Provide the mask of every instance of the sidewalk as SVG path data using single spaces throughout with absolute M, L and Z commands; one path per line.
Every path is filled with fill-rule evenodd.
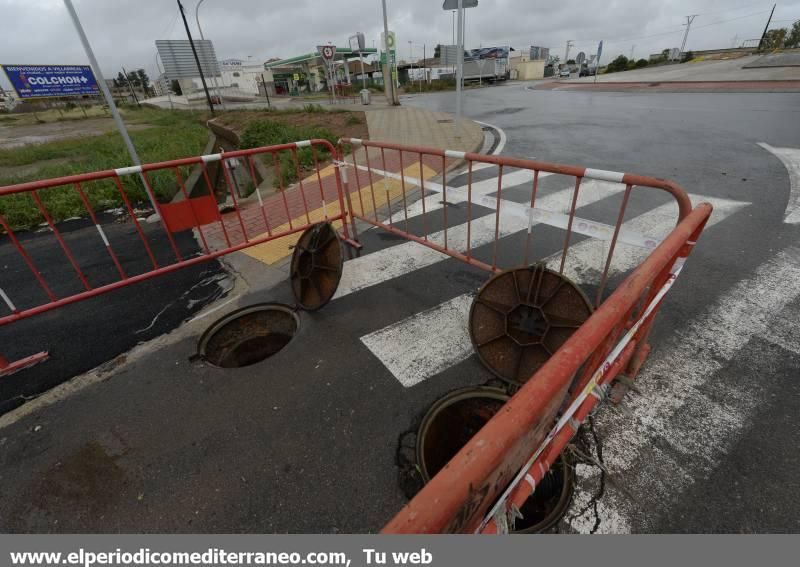
M 257 200 L 250 200 L 241 205 L 242 222 L 235 211 L 222 215 L 222 222 L 204 226 L 201 230 L 210 247 L 218 249 L 250 240 L 269 232 L 280 233 L 293 227 L 320 221 L 340 213 L 337 182 L 333 163 L 307 175 L 301 182 L 264 199 L 263 211 Z M 456 127 L 452 115 L 410 107 L 390 107 L 366 112 L 370 140 L 413 145 L 418 145 L 465 152 L 477 151 L 483 143 L 483 132 L 479 125 L 469 120 L 464 120 L 460 129 Z M 374 172 L 371 177 L 367 172 L 350 169 L 348 177 L 348 188 L 357 211 L 369 214 L 403 196 L 403 182 L 393 179 L 386 179 Z M 380 151 L 373 149 L 368 152 L 370 168 L 397 173 L 416 178 L 431 179 L 456 165 L 458 160 L 426 157 L 420 165 L 419 155 L 408 152 Z M 299 237 L 299 233 L 246 249 L 243 253 L 265 264 L 274 264 L 288 256 Z M 359 166 L 367 166 L 365 148 L 360 148 L 344 160 L 352 164 L 354 158 Z M 406 199 L 414 200 L 421 196 L 421 190 L 410 184 L 406 189 Z

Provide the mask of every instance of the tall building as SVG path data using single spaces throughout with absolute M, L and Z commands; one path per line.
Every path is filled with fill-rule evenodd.
M 545 61 L 549 59 L 549 47 L 530 46 L 530 60 L 545 60 Z

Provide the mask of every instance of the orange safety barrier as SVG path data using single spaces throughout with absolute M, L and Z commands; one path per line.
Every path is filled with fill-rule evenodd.
M 347 217 L 338 169 L 329 177 L 322 178 L 319 153 L 324 152 L 336 160 L 336 148 L 325 140 L 308 140 L 287 144 L 199 156 L 0 187 L 0 200 L 29 197 L 49 230 L 50 246 L 61 249 L 66 270 L 56 275 L 51 267 L 43 270 L 18 230 L 0 213 L 0 244 L 10 245 L 16 252 L 15 265 L 4 270 L 0 280 L 0 326 L 42 313 L 233 252 L 306 230 L 315 223 L 310 216 L 310 210 L 321 207 L 325 221 L 341 221 L 345 241 L 351 242 L 348 236 Z M 89 273 L 71 246 L 75 242 L 62 231 L 46 204 L 50 190 L 65 198 L 74 195 L 83 203 L 85 215 L 97 229 L 97 243 L 106 249 L 110 271 Z M 118 194 L 124 212 L 134 229 L 127 236 L 108 232 L 117 219 L 102 220 L 92 204 L 95 192 Z M 213 163 L 219 163 L 221 171 L 218 176 L 232 206 L 232 213 L 220 214 L 209 170 Z M 12 362 L 0 357 L 0 376 L 11 374 L 47 358 L 46 351 Z M 240 206 L 235 168 L 246 177 L 259 202 L 248 208 Z M 179 249 L 174 234 L 193 230 L 202 250 L 188 257 Z M 255 159 L 264 171 L 272 170 L 279 191 L 268 198 L 262 196 Z M 158 203 L 154 181 L 173 184 L 184 200 L 173 203 Z M 158 225 L 140 222 L 135 200 L 146 198 L 155 204 Z M 199 183 L 205 182 L 206 194 L 190 197 L 185 178 L 192 168 L 199 168 Z M 7 277 L 25 281 L 25 289 L 38 288 L 38 292 L 18 298 L 9 290 Z M 297 151 L 310 148 L 314 169 L 303 168 Z M 138 242 L 138 258 L 117 251 L 121 245 L 130 251 L 132 239 Z M 293 187 L 284 187 L 287 167 L 297 180 Z M 70 281 L 78 286 L 76 291 L 56 292 L 54 284 L 62 288 Z M 338 203 L 338 212 L 328 211 L 331 203 Z M 157 252 L 157 243 L 168 252 Z M 140 260 L 146 267 L 142 268 L 133 260 Z
M 615 378 L 622 372 L 633 379 L 650 351 L 647 339 L 655 317 L 711 214 L 711 205 L 704 203 L 693 209 L 687 193 L 670 181 L 631 174 L 520 159 L 343 138 L 340 143 L 353 149 L 349 161 L 341 163 L 351 217 L 494 274 L 504 269 L 530 265 L 534 226 L 563 229 L 562 251 L 551 259 L 563 276 L 577 235 L 604 240 L 608 247 L 595 293 L 596 310 L 524 381 L 514 396 L 384 528 L 382 533 L 494 533 L 512 530 L 514 517 Z M 676 226 L 663 240 L 655 239 L 622 227 L 631 196 L 651 189 L 671 196 L 677 205 Z M 576 213 L 582 190 L 588 181 L 594 181 L 593 191 L 622 194 L 614 225 L 579 218 Z M 604 293 L 619 242 L 648 252 L 608 297 Z M 570 176 L 573 188 L 568 195 L 541 191 L 541 180 L 548 175 Z M 525 236 L 518 255 L 500 247 L 501 239 L 522 232 Z M 451 204 L 466 203 L 466 222 L 453 227 L 448 216 Z M 473 182 L 473 173 L 485 167 L 496 167 L 497 178 Z M 514 177 L 516 200 L 504 200 L 504 178 Z M 460 187 L 448 186 L 447 179 L 466 175 L 468 182 Z M 400 183 L 400 193 L 391 197 L 387 182 Z M 410 202 L 423 222 L 409 222 Z M 348 186 L 352 179 L 361 190 L 354 201 Z M 495 212 L 479 217 L 472 208 L 477 205 Z M 566 212 L 545 206 L 560 200 L 566 205 Z M 524 200 L 519 198 L 519 187 L 527 182 L 529 190 Z M 443 229 L 433 232 L 427 228 L 438 223 Z M 423 229 L 414 233 L 412 224 Z M 460 164 L 465 171 L 454 171 Z

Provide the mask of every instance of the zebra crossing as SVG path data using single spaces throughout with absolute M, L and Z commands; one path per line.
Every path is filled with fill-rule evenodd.
M 746 421 L 746 416 L 706 399 L 657 390 L 638 401 L 632 411 L 624 414 L 605 412 L 602 428 L 609 433 L 603 444 L 608 467 L 621 474 L 638 458 L 651 458 L 654 435 L 676 436 L 668 431 L 677 413 L 691 411 L 692 415 L 680 430 L 685 444 L 672 443 L 685 451 L 703 449 L 702 466 L 724 453 L 726 446 Z M 467 360 L 474 352 L 468 333 L 468 317 L 475 290 L 470 289 L 360 336 L 360 342 L 404 388 L 412 388 Z M 402 210 L 393 210 L 393 221 L 401 227 L 403 222 L 419 224 L 426 214 L 429 222 L 443 208 L 472 203 L 472 221 L 469 246 L 474 251 L 488 253 L 498 228 L 501 247 L 519 246 L 531 226 L 537 226 L 530 216 L 514 214 L 514 206 L 526 208 L 524 196 L 532 181 L 532 172 L 516 171 L 504 176 L 502 198 L 498 200 L 496 170 L 484 169 L 473 177 L 471 200 L 466 193 L 466 176 L 453 177 L 445 188 L 426 181 L 427 196 L 417 201 Z M 449 260 L 455 263 L 449 256 L 413 242 L 399 240 L 371 251 L 367 245 L 362 256 L 346 262 L 336 300 L 373 288 Z M 579 464 L 577 491 L 566 520 L 569 531 L 627 532 L 632 530 L 630 494 L 605 489 L 612 496 L 586 507 L 596 494 L 599 468 Z M 640 264 L 649 252 L 635 242 L 644 234 L 656 240 L 670 232 L 676 220 L 677 205 L 661 200 L 633 206 L 621 229 L 632 237 L 627 241 L 622 237 L 617 245 L 608 277 L 616 281 Z M 686 376 L 673 384 L 677 392 L 694 387 L 708 364 L 689 351 L 685 341 L 677 340 L 666 348 L 662 344 L 655 352 L 641 378 L 645 379 L 669 368 L 673 375 Z M 575 240 L 568 253 L 564 274 L 583 287 L 596 285 L 608 255 L 609 239 L 584 238 Z M 622 197 L 623 184 L 596 181 L 583 183 L 576 209 L 577 217 L 590 216 L 602 208 L 607 214 Z M 733 289 L 686 332 L 697 335 L 694 343 L 712 343 L 722 327 L 733 324 L 718 312 L 733 313 L 730 303 L 743 290 Z M 540 173 L 540 188 L 545 188 L 535 206 L 551 213 L 568 213 L 575 184 Z M 662 454 L 667 477 L 653 493 L 640 478 L 641 499 L 655 499 L 686 485 L 697 471 L 685 469 Z M 708 201 L 714 208 L 707 230 L 749 207 L 751 202 L 694 194 L 689 195 L 693 203 Z M 464 252 L 468 247 L 463 209 L 447 229 L 448 247 Z M 713 450 L 701 441 L 702 427 L 709 420 L 719 424 Z M 557 269 L 562 255 L 554 250 L 539 258 Z M 444 227 L 426 233 L 430 241 L 443 245 Z M 783 269 L 775 278 L 786 284 L 794 272 Z M 498 204 L 503 212 L 499 226 L 495 228 L 495 210 Z M 742 285 L 774 285 L 778 282 L 746 282 Z M 761 328 L 749 321 L 751 330 Z M 544 229 L 555 231 L 552 223 Z M 649 407 L 655 398 L 662 401 Z

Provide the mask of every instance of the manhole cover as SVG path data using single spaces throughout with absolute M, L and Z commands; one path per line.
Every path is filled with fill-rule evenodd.
M 295 247 L 290 268 L 290 277 L 293 293 L 300 307 L 309 311 L 320 309 L 334 296 L 341 277 L 344 258 L 341 243 L 334 227 L 328 222 L 316 224 L 302 234 Z
M 262 361 L 276 354 L 290 342 L 299 328 L 299 319 L 296 314 L 290 307 L 279 304 L 259 304 L 237 310 L 216 321 L 201 337 L 198 350 L 198 356 L 212 365 L 223 368 L 236 368 L 248 366 Z
M 521 385 L 536 372 L 591 314 L 592 306 L 582 291 L 568 279 L 541 265 L 503 271 L 486 282 L 473 302 L 470 314 L 469 331 L 475 349 L 481 362 L 502 380 Z

